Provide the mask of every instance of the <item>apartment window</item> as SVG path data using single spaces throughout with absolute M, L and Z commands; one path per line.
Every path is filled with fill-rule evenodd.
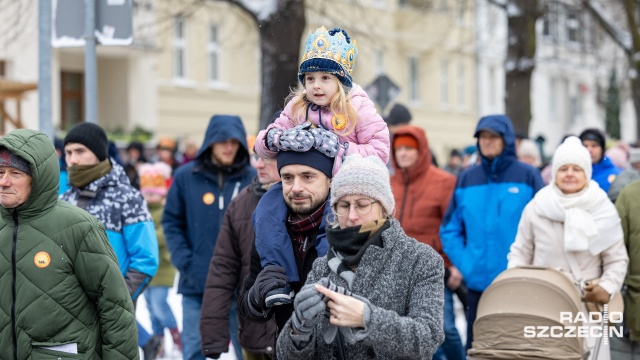
M 459 109 L 465 109 L 465 73 L 464 62 L 459 62 L 457 70 L 457 100 Z
M 383 74 L 384 72 L 384 54 L 382 50 L 378 48 L 375 52 L 375 70 L 377 74 Z
M 414 101 L 420 101 L 419 81 L 420 77 L 419 70 L 419 61 L 418 57 L 409 57 L 408 61 L 409 73 L 409 100 Z
M 556 40 L 558 39 L 558 4 L 554 2 L 547 2 L 547 10 L 543 18 L 543 27 L 542 34 L 546 37 Z
M 459 25 L 464 25 L 465 11 L 465 7 L 466 1 L 464 0 L 457 0 L 457 4 L 456 5 L 457 9 L 456 22 Z
M 443 60 L 440 65 L 440 101 L 441 105 L 445 107 L 449 105 L 449 82 L 448 71 L 449 65 L 447 60 Z
M 579 13 L 576 9 L 567 8 L 567 17 L 566 21 L 567 41 L 579 43 L 581 40 L 580 28 L 581 28 L 580 24 Z
M 220 59 L 219 32 L 218 25 L 212 24 L 209 27 L 209 37 L 207 46 L 207 50 L 209 77 L 209 81 L 214 82 L 220 81 L 220 66 L 219 59 Z
M 63 130 L 68 130 L 77 124 L 84 122 L 84 74 L 79 72 L 73 72 L 61 71 L 61 126 Z
M 174 69 L 174 77 L 180 79 L 186 78 L 186 27 L 185 20 L 181 17 L 177 16 L 174 21 L 173 51 Z

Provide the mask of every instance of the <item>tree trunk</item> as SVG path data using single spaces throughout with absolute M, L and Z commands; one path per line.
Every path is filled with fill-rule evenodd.
M 304 1 L 300 0 L 279 1 L 277 14 L 264 21 L 258 23 L 260 36 L 261 58 L 261 76 L 260 129 L 264 129 L 272 122 L 271 118 L 275 111 L 283 109 L 285 103 L 285 99 L 289 93 L 291 88 L 297 86 L 298 61 L 300 53 L 300 44 L 306 24 Z
M 535 24 L 541 12 L 538 6 L 538 0 L 511 0 L 507 6 L 508 26 L 508 48 L 506 64 L 506 83 L 505 106 L 506 112 L 512 121 L 516 133 L 527 137 L 529 133 L 529 126 L 531 119 L 531 76 L 535 67 L 536 37 Z
M 632 91 L 633 101 L 636 117 L 636 142 L 640 143 L 640 76 L 636 76 L 630 79 L 631 83 Z M 640 62 L 635 62 L 634 67 L 637 74 L 640 70 Z

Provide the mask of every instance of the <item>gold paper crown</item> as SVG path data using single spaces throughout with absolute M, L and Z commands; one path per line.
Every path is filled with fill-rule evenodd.
M 345 30 L 338 29 L 328 30 L 323 26 L 314 31 L 316 33 L 310 33 L 307 38 L 300 68 L 299 76 L 306 72 L 319 71 L 323 71 L 336 74 L 339 77 L 344 77 L 341 81 L 346 82 L 349 87 L 352 81 L 351 76 L 357 55 L 358 54 L 356 41 L 348 36 Z M 323 60 L 329 60 L 338 65 L 341 71 L 337 71 L 331 64 L 323 64 Z M 320 61 L 308 61 L 316 59 Z

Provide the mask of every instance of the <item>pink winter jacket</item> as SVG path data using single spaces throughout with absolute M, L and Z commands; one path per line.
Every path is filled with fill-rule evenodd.
M 341 136 L 335 131 L 331 121 L 332 115 L 326 106 L 321 109 L 321 116 L 322 124 L 320 124 L 320 111 L 308 110 L 308 120 L 318 127 L 322 127 L 338 135 L 340 142 L 349 142 L 346 155 L 357 153 L 363 156 L 378 156 L 385 164 L 389 161 L 390 145 L 389 131 L 386 124 L 377 111 L 373 103 L 369 98 L 366 92 L 358 85 L 354 83 L 349 93 L 350 99 L 358 114 L 358 120 L 353 132 L 346 136 Z M 258 155 L 265 158 L 275 158 L 278 153 L 269 150 L 265 143 L 265 138 L 268 131 L 275 127 L 284 130 L 289 129 L 303 123 L 293 119 L 292 110 L 293 102 L 289 101 L 279 117 L 265 129 L 260 131 L 255 141 L 255 150 Z M 343 154 L 342 150 L 336 157 L 333 171 L 334 175 L 339 168 Z

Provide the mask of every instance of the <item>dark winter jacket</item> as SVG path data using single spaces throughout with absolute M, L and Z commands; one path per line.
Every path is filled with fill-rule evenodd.
M 158 247 L 155 229 L 147 205 L 139 191 L 132 187 L 124 169 L 111 157 L 112 168 L 110 172 L 81 189 L 71 186 L 59 199 L 78 206 L 83 198 L 88 200 L 82 207 L 101 222 L 105 227 L 111 244 L 116 254 L 121 270 L 134 302 L 155 275 L 159 264 Z
M 32 178 L 32 190 L 26 202 L 14 209 L 0 208 L 0 305 L 0 358 L 5 360 L 42 359 L 138 359 L 137 335 L 133 305 L 103 225 L 85 211 L 58 199 L 59 165 L 53 144 L 45 134 L 31 130 L 16 130 L 0 139 L 0 145 L 30 163 Z M 77 343 L 78 356 L 42 348 Z
M 411 237 L 434 248 L 444 258 L 445 268 L 451 267 L 451 263 L 443 251 L 439 233 L 439 229 L 452 196 L 457 178 L 431 164 L 431 153 L 428 146 L 428 141 L 424 131 L 417 127 L 409 125 L 398 128 L 394 134 L 394 140 L 396 136 L 410 135 L 417 140 L 419 148 L 419 156 L 416 164 L 407 169 L 400 169 L 396 162 L 394 150 L 392 158 L 394 166 L 394 173 L 390 181 L 395 199 L 396 209 L 395 217 L 400 223 L 407 236 Z
M 254 239 L 254 229 L 251 223 L 251 216 L 265 190 L 256 177 L 252 183 L 241 191 L 239 195 L 231 202 L 225 214 L 223 224 L 217 239 L 214 254 L 211 261 L 202 305 L 200 327 L 202 342 L 202 352 L 205 356 L 227 352 L 230 338 L 228 328 L 230 307 L 234 292 L 241 289 L 244 278 L 248 275 L 251 257 L 251 250 Z M 275 340 L 275 321 L 271 320 L 264 324 L 260 324 L 240 318 L 240 343 L 244 349 L 253 353 L 272 353 Z
M 251 321 L 265 323 L 275 314 L 276 324 L 279 331 L 292 314 L 293 308 L 292 304 L 276 306 L 275 308 L 255 309 L 267 315 L 265 316 L 254 316 L 249 308 L 248 300 L 248 292 L 255 282 L 257 276 L 262 270 L 261 258 L 256 249 L 255 241 L 252 250 L 249 274 L 244 280 L 242 290 L 238 298 L 238 311 L 241 316 Z M 298 251 L 293 251 L 296 267 L 301 280 L 290 284 L 295 292 L 299 291 L 306 279 L 308 273 L 311 269 L 314 261 L 318 256 L 316 242 L 322 238 L 326 244 L 326 235 L 324 230 L 326 226 L 327 218 L 331 211 L 329 201 L 327 201 L 322 221 L 316 233 L 309 237 L 309 243 L 303 261 L 300 257 Z M 278 243 L 282 243 L 283 239 L 288 240 L 289 246 L 293 247 L 292 242 L 285 224 L 287 217 L 287 211 L 282 214 L 273 209 L 273 204 L 267 204 L 263 207 L 258 206 L 255 211 L 253 217 L 263 219 L 265 228 L 269 229 L 268 223 L 270 222 L 270 229 L 269 233 L 273 236 L 279 236 Z M 261 200 L 261 204 L 267 195 L 272 192 L 277 193 L 282 197 L 282 183 L 276 183 Z M 256 236 L 260 235 L 256 228 Z M 272 215 L 275 214 L 279 214 L 278 218 Z M 326 255 L 326 247 L 324 251 Z
M 382 232 L 383 247 L 369 246 L 360 261 L 351 288 L 352 293 L 368 300 L 369 313 L 368 322 L 365 316 L 365 329 L 355 329 L 356 337 L 363 338 L 352 345 L 344 342 L 345 358 L 350 360 L 369 359 L 430 359 L 444 338 L 443 324 L 444 282 L 443 259 L 430 247 L 420 243 L 406 235 L 397 221 L 392 220 L 390 228 Z M 318 321 L 307 343 L 296 346 L 290 322 L 285 325 L 278 338 L 276 350 L 279 360 L 309 359 L 334 360 L 334 344 L 326 344 L 323 335 L 325 331 L 323 321 Z M 347 281 L 331 270 L 327 262 L 327 257 L 321 257 L 315 263 L 305 282 L 312 284 L 326 277 L 338 286 L 349 288 Z
M 196 160 L 179 167 L 175 173 L 167 198 L 162 223 L 168 248 L 171 254 L 171 261 L 180 273 L 178 292 L 184 295 L 202 296 L 205 288 L 206 278 L 217 237 L 222 225 L 224 213 L 228 205 L 241 189 L 248 185 L 256 174 L 255 170 L 249 166 L 249 155 L 246 142 L 246 134 L 240 118 L 236 116 L 224 115 L 217 115 L 212 117 L 206 132 L 204 141 Z M 235 139 L 241 143 L 233 164 L 227 167 L 221 167 L 211 163 L 211 144 L 228 140 Z
M 287 229 L 286 222 L 289 210 L 284 200 L 282 183 L 280 182 L 274 185 L 262 198 L 254 213 L 252 220 L 256 235 L 255 243 L 263 267 L 275 264 L 283 267 L 290 282 L 300 282 L 301 276 L 297 270 L 293 253 L 295 252 Z M 328 217 L 331 213 L 331 207 L 327 201 L 316 239 L 315 245 L 318 256 L 325 256 L 329 248 L 325 232 Z
M 481 164 L 472 166 L 463 172 L 458 178 L 455 190 L 440 231 L 444 251 L 452 262 L 461 272 L 469 289 L 482 292 L 498 274 L 507 269 L 507 255 L 516 235 L 518 224 L 524 207 L 544 185 L 538 170 L 527 164 L 517 161 L 515 150 L 515 134 L 509 119 L 503 115 L 484 116 L 478 123 L 476 133 L 482 129 L 490 128 L 502 136 L 505 146 L 501 154 L 491 161 L 481 154 Z
M 614 165 L 612 161 L 608 158 L 603 156 L 602 160 L 596 164 L 592 164 L 592 179 L 597 182 L 601 189 L 607 192 L 617 176 L 622 170 Z

